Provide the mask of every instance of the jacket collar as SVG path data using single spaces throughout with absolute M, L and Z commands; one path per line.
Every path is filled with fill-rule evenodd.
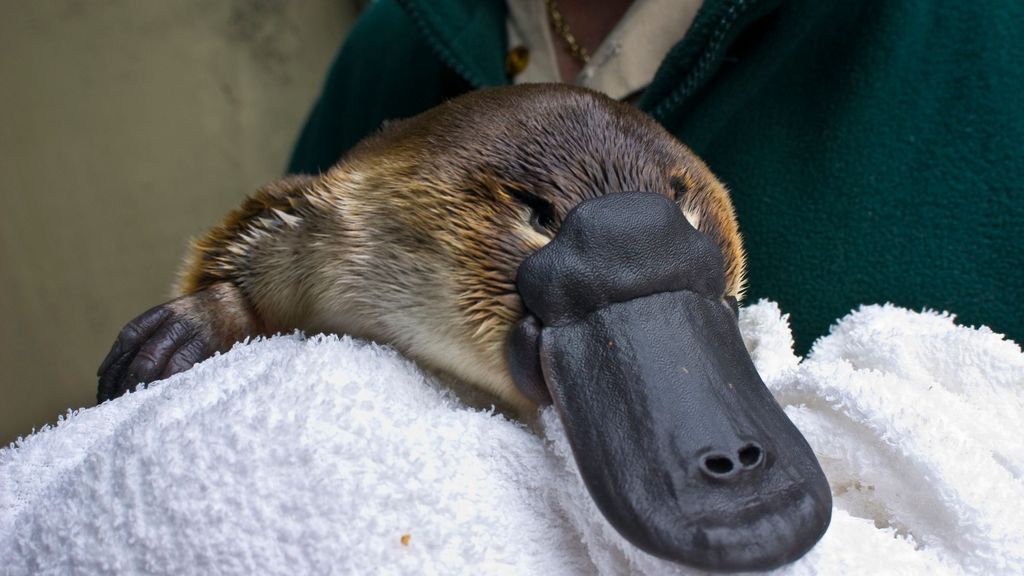
M 475 88 L 508 84 L 504 68 L 507 45 L 505 24 L 506 8 L 503 0 L 397 0 L 398 4 L 406 11 L 424 35 L 425 39 L 439 58 Z
M 708 83 L 721 66 L 728 48 L 751 24 L 776 9 L 784 0 L 705 0 L 686 36 L 671 49 L 638 104 L 640 108 L 670 128 L 696 93 Z
M 775 9 L 783 0 L 705 0 L 686 36 L 671 49 L 638 104 L 640 108 L 664 124 L 674 123 L 691 98 L 710 80 L 721 65 L 728 47 L 753 22 Z M 504 66 L 507 44 L 505 23 L 507 11 L 503 0 L 395 0 L 411 17 L 437 56 L 475 88 L 508 84 Z

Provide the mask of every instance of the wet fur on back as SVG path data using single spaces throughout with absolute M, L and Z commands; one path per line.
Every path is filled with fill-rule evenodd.
M 223 283 L 236 288 L 257 319 L 259 334 L 295 329 L 344 333 L 390 343 L 429 367 L 445 371 L 519 405 L 527 404 L 508 377 L 503 349 L 508 332 L 523 310 L 514 283 L 520 262 L 548 242 L 567 213 L 581 201 L 612 192 L 649 191 L 673 198 L 691 223 L 719 244 L 726 264 L 726 295 L 741 298 L 744 281 L 744 252 L 727 191 L 700 160 L 652 120 L 631 107 L 586 90 L 557 84 L 482 90 L 444 104 L 415 118 L 391 123 L 351 151 L 334 168 L 318 176 L 292 177 L 263 188 L 195 244 L 181 274 L 178 291 L 186 296 Z

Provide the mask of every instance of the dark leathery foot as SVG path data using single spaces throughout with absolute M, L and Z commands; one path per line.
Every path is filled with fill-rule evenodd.
M 152 308 L 131 321 L 122 329 L 110 351 L 97 372 L 99 378 L 97 401 L 102 402 L 122 395 L 140 383 L 146 383 L 165 378 L 187 369 L 211 355 L 206 337 L 193 320 L 178 312 L 169 303 Z

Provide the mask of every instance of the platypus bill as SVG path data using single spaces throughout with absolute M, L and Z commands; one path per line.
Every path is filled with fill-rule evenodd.
M 99 402 L 183 370 L 246 337 L 295 330 L 343 333 L 392 344 L 419 363 L 495 394 L 523 410 L 553 401 L 565 428 L 586 486 L 605 517 L 629 542 L 654 555 L 699 568 L 723 571 L 771 569 L 800 557 L 824 534 L 831 516 L 831 492 L 813 452 L 762 383 L 739 337 L 735 306 L 742 293 L 745 256 L 727 191 L 694 154 L 637 109 L 592 92 L 560 85 L 531 85 L 475 91 L 413 118 L 391 124 L 353 149 L 332 169 L 316 177 L 294 177 L 264 188 L 195 244 L 179 284 L 180 297 L 143 313 L 124 328 L 99 370 Z

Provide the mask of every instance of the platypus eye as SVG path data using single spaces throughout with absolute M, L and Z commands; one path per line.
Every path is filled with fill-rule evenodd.
M 688 190 L 688 187 L 684 178 L 680 176 L 672 176 L 669 181 L 670 186 L 674 195 L 675 200 L 680 200 L 685 195 Z
M 556 212 L 554 206 L 547 200 L 530 192 L 522 190 L 513 190 L 512 193 L 517 200 L 527 206 L 531 210 L 530 222 L 534 229 L 543 234 L 547 234 L 551 232 L 556 220 Z

